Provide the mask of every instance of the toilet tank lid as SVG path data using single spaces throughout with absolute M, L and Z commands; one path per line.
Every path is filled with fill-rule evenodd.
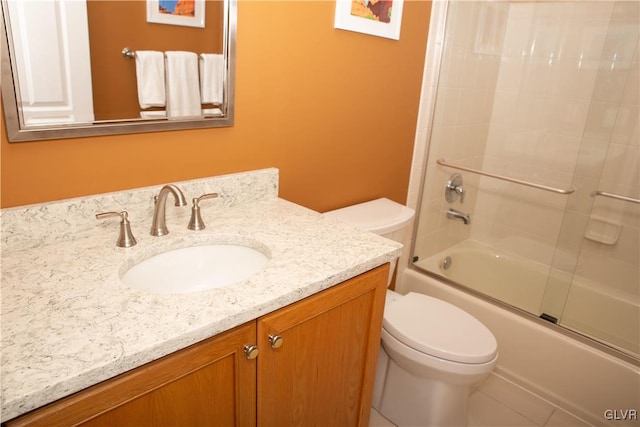
M 380 235 L 395 231 L 405 226 L 410 222 L 414 215 L 414 210 L 403 205 L 385 198 L 378 199 L 326 212 L 324 215 L 342 220 L 355 226 L 363 230 L 369 231 Z

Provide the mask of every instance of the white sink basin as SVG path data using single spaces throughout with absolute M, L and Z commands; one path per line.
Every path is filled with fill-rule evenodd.
M 134 288 L 151 292 L 164 294 L 197 292 L 230 285 L 247 279 L 265 266 L 269 259 L 266 255 L 259 251 L 245 246 L 228 244 L 208 244 L 210 245 L 194 246 L 173 250 L 159 254 L 135 264 L 121 275 L 121 280 L 126 284 Z

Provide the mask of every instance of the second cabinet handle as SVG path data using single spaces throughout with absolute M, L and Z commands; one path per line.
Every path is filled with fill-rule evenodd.
M 250 359 L 254 359 L 258 357 L 259 351 L 258 347 L 255 345 L 245 345 L 243 349 L 247 359 L 252 360 Z
M 283 340 L 282 336 L 278 335 L 269 335 L 269 337 L 268 338 L 272 348 L 275 349 L 279 348 L 283 345 Z

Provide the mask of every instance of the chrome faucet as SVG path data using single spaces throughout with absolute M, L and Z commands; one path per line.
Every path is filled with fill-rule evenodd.
M 471 222 L 471 218 L 469 214 L 466 214 L 455 209 L 449 209 L 447 212 L 447 218 L 452 219 L 458 219 L 464 222 L 464 224 L 468 224 Z
M 155 236 L 162 236 L 168 234 L 169 232 L 166 226 L 166 216 L 165 212 L 166 208 L 166 200 L 169 193 L 171 193 L 175 200 L 175 206 L 186 206 L 187 204 L 185 197 L 181 190 L 176 186 L 172 184 L 164 185 L 155 199 L 155 203 L 152 224 L 150 235 Z

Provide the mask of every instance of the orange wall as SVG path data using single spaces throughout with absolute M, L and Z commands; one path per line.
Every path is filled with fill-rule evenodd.
M 235 127 L 70 139 L 9 144 L 3 128 L 1 147 L 1 192 L 2 208 L 268 167 L 280 168 L 280 197 L 320 211 L 383 196 L 404 203 L 406 196 L 418 109 L 430 10 L 430 3 L 425 1 L 405 1 L 400 41 L 396 41 L 332 28 L 335 1 L 258 1 L 240 0 L 238 18 Z

